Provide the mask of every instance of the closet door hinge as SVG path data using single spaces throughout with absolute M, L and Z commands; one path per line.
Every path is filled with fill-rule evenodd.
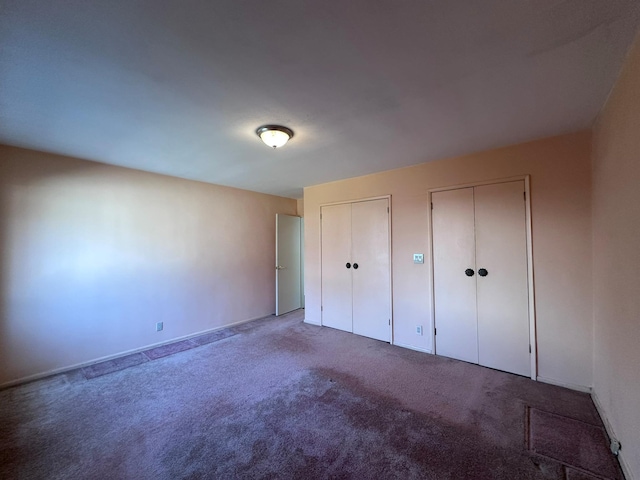
M 431 202 L 431 209 L 432 211 L 434 207 L 433 206 L 433 202 Z
M 387 213 L 390 213 L 390 210 L 388 206 L 387 209 Z
M 389 318 L 388 323 L 390 327 L 391 323 L 391 322 Z
M 320 220 L 322 220 L 322 213 L 320 213 Z
M 323 310 L 323 306 L 321 306 L 321 313 Z
M 526 203 L 526 192 L 527 191 L 523 192 L 524 200 Z
M 529 346 L 529 351 L 530 355 L 532 353 L 532 349 L 530 344 Z
M 437 335 L 437 328 L 434 328 L 434 335 Z

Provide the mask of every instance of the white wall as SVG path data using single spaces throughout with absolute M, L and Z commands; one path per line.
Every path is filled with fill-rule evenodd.
M 590 156 L 591 132 L 580 132 L 466 156 L 305 188 L 304 193 L 305 225 L 305 269 L 306 321 L 319 324 L 321 320 L 320 259 L 320 205 L 327 203 L 390 194 L 392 198 L 392 251 L 394 339 L 396 343 L 429 351 L 433 348 L 430 333 L 433 323 L 430 300 L 429 264 L 413 265 L 412 253 L 427 253 L 430 245 L 427 230 L 428 189 L 527 174 L 531 175 L 532 228 L 538 337 L 538 375 L 549 381 L 579 388 L 589 388 L 592 383 L 592 318 L 590 177 L 591 173 Z M 425 325 L 425 336 L 416 336 L 414 327 L 419 324 Z
M 195 182 L 0 145 L 0 384 L 237 322 L 272 314 L 275 309 L 275 213 L 296 214 L 296 200 Z M 155 322 L 164 321 L 164 331 L 156 333 Z
M 594 393 L 602 406 L 615 434 L 622 443 L 621 460 L 631 478 L 640 479 L 640 39 L 637 39 L 628 57 L 620 77 L 599 117 L 594 129 L 593 170 L 593 263 L 594 285 L 593 293 L 594 311 Z

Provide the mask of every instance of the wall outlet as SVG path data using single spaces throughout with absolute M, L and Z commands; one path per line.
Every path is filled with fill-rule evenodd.
M 156 331 L 159 332 L 163 330 L 163 322 L 157 322 L 156 325 Z
M 420 253 L 414 253 L 413 256 L 413 263 L 416 264 L 423 264 L 424 262 L 424 254 Z
M 421 325 L 417 325 L 419 326 L 416 326 L 416 330 L 415 330 L 417 335 L 422 335 L 423 331 L 423 329 Z

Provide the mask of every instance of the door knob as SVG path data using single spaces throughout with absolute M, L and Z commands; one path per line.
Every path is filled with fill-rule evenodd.
M 478 270 L 478 275 L 482 277 L 484 277 L 488 275 L 488 271 L 486 269 L 482 268 Z
M 277 265 L 276 268 L 276 270 L 280 270 L 285 268 L 285 267 Z
M 356 263 L 354 263 L 353 266 L 354 269 L 358 269 L 358 264 Z
M 474 275 L 474 270 L 469 268 L 465 270 L 465 275 L 469 277 L 470 277 Z
M 350 263 L 346 263 L 346 267 L 347 269 L 351 268 L 351 264 Z

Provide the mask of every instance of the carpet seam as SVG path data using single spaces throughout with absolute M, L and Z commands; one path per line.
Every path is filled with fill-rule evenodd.
M 527 406 L 527 429 L 528 433 L 527 437 L 528 445 L 528 450 L 532 454 L 558 463 L 564 467 L 565 474 L 565 478 L 567 477 L 566 470 L 566 466 L 575 470 L 589 475 L 600 480 L 612 480 L 611 477 L 601 475 L 596 472 L 574 465 L 568 463 L 559 459 L 541 453 L 531 448 L 531 410 L 535 410 L 552 416 L 577 422 L 587 426 L 596 428 L 604 433 L 606 438 L 608 438 L 606 430 L 603 426 L 597 425 L 570 417 L 539 409 L 531 406 Z

